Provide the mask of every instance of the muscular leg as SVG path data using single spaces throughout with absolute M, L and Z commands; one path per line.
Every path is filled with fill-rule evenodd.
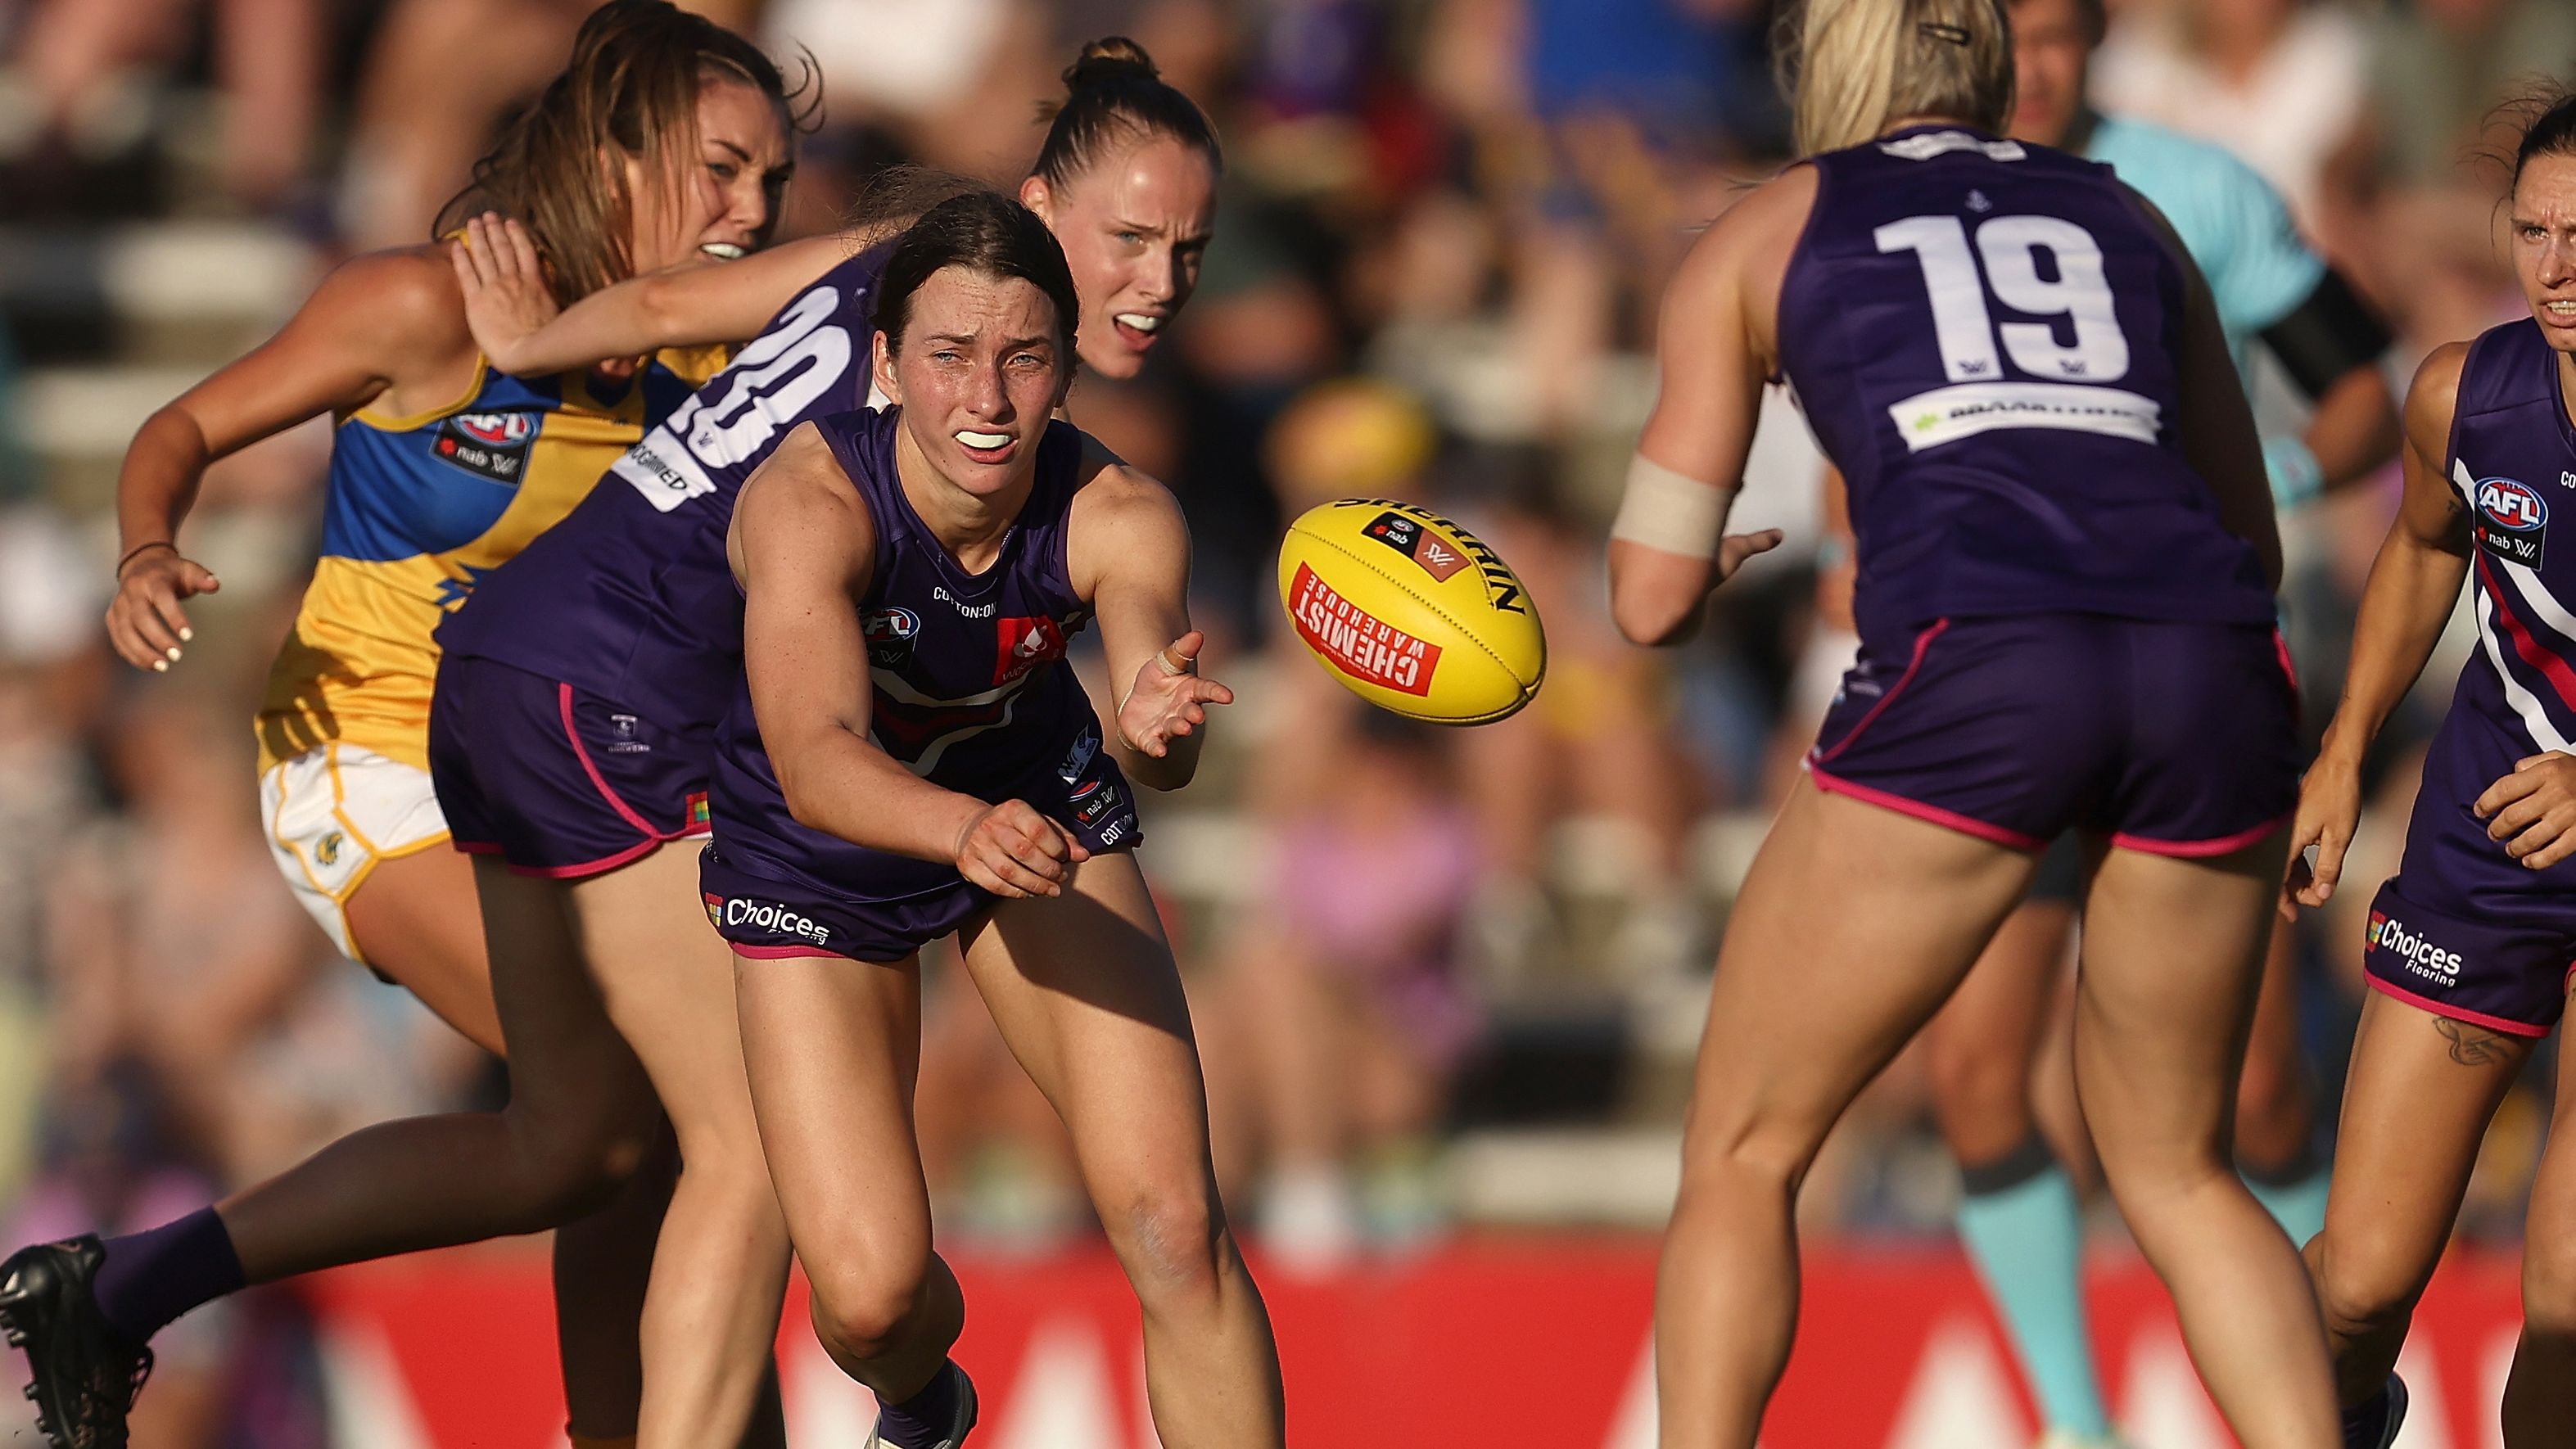
M 920 1035 L 918 959 L 885 966 L 831 956 L 735 961 L 737 1009 L 752 1101 L 789 1235 L 812 1286 L 811 1315 L 819 1343 L 836 1364 L 886 1402 L 905 1401 L 932 1383 L 963 1326 L 963 1303 L 955 1279 L 932 1250 L 930 1207 L 911 1116 Z
M 2379 1391 L 2398 1358 L 2415 1305 L 2447 1244 L 2487 1125 L 2534 1043 L 2435 1015 L 2374 990 L 2365 998 L 2347 1082 L 2324 1231 L 2305 1249 L 2336 1365 L 2338 1394 L 2345 1406 L 2359 1406 Z
M 1662 1445 L 1667 1449 L 1749 1449 L 1790 1347 L 1799 1292 L 1792 1212 L 1796 1192 L 1824 1137 L 1857 1093 L 1926 1021 L 1960 980 L 2032 878 L 2032 857 L 1800 782 L 1747 873 L 1721 948 L 1685 1131 L 1683 1180 L 1658 1274 L 1655 1333 Z
M 676 1134 L 682 1167 L 656 1247 L 640 1331 L 644 1374 L 638 1449 L 735 1443 L 750 1417 L 776 1334 L 788 1267 L 787 1234 L 759 1145 L 734 1017 L 731 952 L 706 923 L 698 895 L 696 850 L 676 845 L 570 887 L 582 952 L 612 1018 L 647 1070 Z M 527 893 L 530 909 L 562 887 L 511 876 L 511 889 Z
M 2016 908 L 1926 1032 L 1935 1117 L 1962 1170 L 1964 1192 L 1958 1216 L 1961 1239 L 2011 1339 L 2047 1427 L 2096 1440 L 2112 1431 L 2094 1365 L 2081 1277 L 2082 1225 L 2080 1198 L 2033 1117 L 2033 1070 L 2053 1018 L 2076 911 L 2065 901 L 2033 899 Z
M 505 970 L 494 975 L 494 994 L 513 1062 L 511 1103 L 498 1114 L 445 1114 L 378 1125 L 342 1139 L 280 1176 L 222 1202 L 218 1208 L 249 1281 L 260 1282 L 346 1263 L 552 1227 L 602 1206 L 647 1158 L 656 1128 L 650 1084 L 609 1023 L 591 981 L 577 969 Z M 496 860 L 476 862 L 488 938 L 513 941 L 517 959 L 579 960 L 570 924 L 556 897 L 528 901 Z
M 1084 1183 L 1143 1310 L 1148 1394 L 1157 1434 L 1174 1449 L 1256 1449 L 1284 1444 L 1284 1412 L 1278 1361 L 1266 1311 L 1227 1229 L 1211 1165 L 1204 1090 L 1181 982 L 1142 876 L 1131 855 L 1111 853 L 1080 866 L 1065 896 L 1003 902 L 965 937 L 967 965 L 1015 1056 L 1062 1116 L 1072 1136 Z
M 2323 1449 L 2339 1442 L 2339 1425 L 2315 1303 L 2293 1246 L 2249 1193 L 2235 1171 L 2229 1141 L 2236 1087 L 2279 887 L 2284 835 L 2278 833 L 2258 847 L 2208 860 L 2179 859 L 2114 848 L 2097 870 L 2088 899 L 2076 1023 L 2077 1083 L 2108 1182 L 2142 1250 L 2173 1295 L 2191 1354 L 2214 1399 L 2247 1449 Z
M 441 1019 L 494 1055 L 504 1055 L 501 1025 L 495 1004 L 480 912 L 477 906 L 473 858 L 441 842 L 424 849 L 378 862 L 345 904 L 344 913 L 352 940 L 370 967 L 409 991 Z
M 2576 1068 L 2562 1051 L 2551 1135 L 2534 1183 L 2528 1210 L 2522 1277 L 2525 1324 L 2504 1395 L 2502 1418 L 2505 1443 L 2509 1449 L 2542 1449 L 2566 1444 L 2570 1425 L 2576 1425 L 2576 1139 Z
M 607 1208 L 558 1228 L 553 1247 L 559 1342 L 571 1428 L 587 1439 L 617 1439 L 632 1434 L 643 1390 L 638 1328 L 653 1244 L 670 1191 L 668 1175 L 643 1174 Z M 504 1052 L 470 857 L 443 844 L 379 862 L 344 907 L 352 939 L 369 964 L 411 992 L 448 1024 L 496 1055 Z
M 2308 1071 L 2297 1037 L 2296 935 L 2284 925 L 2272 931 L 2236 1103 L 2235 1140 L 2239 1165 L 2252 1191 L 2296 1244 L 2304 1244 L 2322 1228 L 2328 1173 L 2314 1142 L 2314 1105 Z

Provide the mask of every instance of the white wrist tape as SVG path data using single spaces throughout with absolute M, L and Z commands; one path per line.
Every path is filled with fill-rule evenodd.
M 1698 558 L 1715 558 L 1737 489 L 1695 479 L 1652 461 L 1641 454 L 1632 455 L 1621 504 L 1610 536 L 1676 555 Z

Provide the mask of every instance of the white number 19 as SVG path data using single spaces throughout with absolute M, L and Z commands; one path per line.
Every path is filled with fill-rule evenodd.
M 1912 250 L 1920 260 L 1932 307 L 1936 340 L 1951 382 L 1991 381 L 2002 375 L 1996 340 L 2023 374 L 2046 379 L 2100 383 L 2116 381 L 2128 372 L 2131 351 L 2118 322 L 2100 246 L 2086 229 L 2058 217 L 2023 215 L 1988 218 L 1976 231 L 1976 253 L 1985 261 L 1982 280 L 1962 220 L 1952 216 L 1916 216 L 1880 227 L 1873 233 L 1880 253 Z M 2059 344 L 2049 323 L 1994 323 L 1988 292 L 1996 299 L 2024 315 L 2070 317 L 2074 335 L 2073 346 Z M 2056 280 L 2040 277 L 2035 253 L 2045 247 L 2056 262 Z

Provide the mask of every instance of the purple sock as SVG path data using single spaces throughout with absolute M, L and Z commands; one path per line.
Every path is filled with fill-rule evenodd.
M 2346 1446 L 2360 1446 L 2364 1449 L 2374 1449 L 2386 1435 L 2387 1419 L 2392 1407 L 2390 1392 L 2384 1387 L 2360 1405 L 2343 1409 L 2341 1414 L 2343 1438 Z
M 948 1438 L 957 1409 L 962 1373 L 952 1361 L 945 1361 L 927 1386 L 908 1399 L 881 1406 L 877 1434 L 892 1449 L 936 1449 Z
M 105 1257 L 94 1279 L 93 1296 L 104 1318 L 134 1344 L 144 1344 L 164 1326 L 197 1306 L 242 1289 L 244 1274 L 228 1232 L 214 1208 L 209 1207 L 149 1231 L 105 1240 Z

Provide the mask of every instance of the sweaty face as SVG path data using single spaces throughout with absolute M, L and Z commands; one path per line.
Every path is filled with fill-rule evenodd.
M 1110 152 L 1058 190 L 1033 176 L 1021 186 L 1021 199 L 1047 221 L 1064 250 L 1082 302 L 1078 344 L 1083 364 L 1112 380 L 1131 378 L 1141 370 L 1145 356 L 1194 290 L 1213 225 L 1216 175 L 1207 157 L 1195 147 L 1154 134 Z
M 977 497 L 994 497 L 1033 478 L 1037 445 L 1071 378 L 1059 354 L 1058 315 L 1046 293 L 1025 279 L 998 277 L 959 265 L 938 270 L 915 292 L 899 350 L 891 347 L 885 332 L 875 335 L 876 386 L 902 408 L 902 426 L 922 455 L 945 480 Z
M 2534 314 L 2551 346 L 2563 353 L 2576 353 L 2576 156 L 2548 155 L 2532 158 L 2524 167 L 2511 201 L 2512 250 L 2516 272 Z
M 696 111 L 696 155 L 679 158 L 672 174 L 655 176 L 635 157 L 627 161 L 629 193 L 634 199 L 630 255 L 639 274 L 695 259 L 733 260 L 768 243 L 793 166 L 789 134 L 778 105 L 755 86 L 732 79 L 710 79 L 701 84 Z
M 2014 47 L 2016 94 L 2011 136 L 2041 145 L 2061 145 L 2084 101 L 2092 38 L 2076 0 L 2020 0 L 2011 7 L 2010 18 Z

